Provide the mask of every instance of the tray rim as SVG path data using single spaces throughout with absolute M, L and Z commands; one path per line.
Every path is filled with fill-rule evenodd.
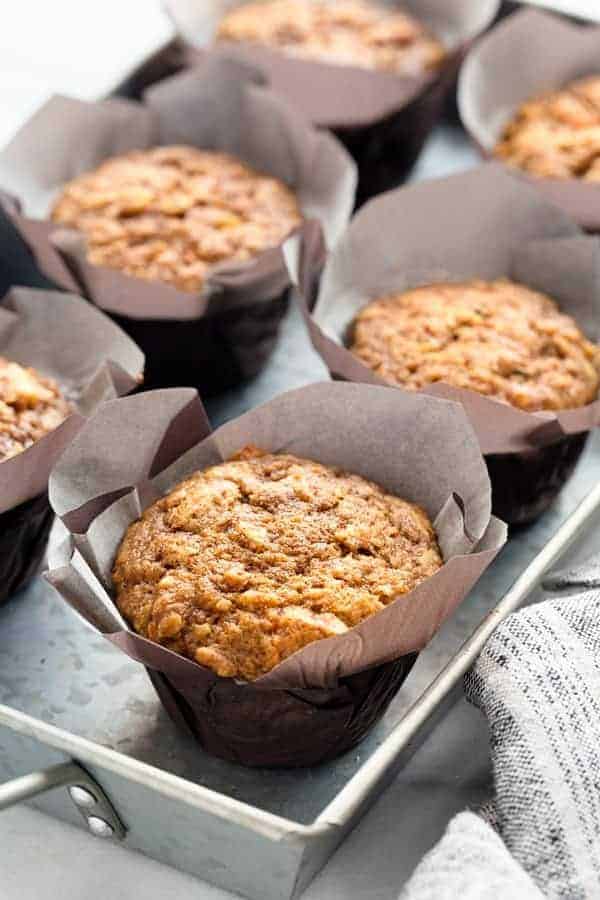
M 299 836 L 307 838 L 320 836 L 323 830 L 323 823 L 305 825 L 275 814 L 171 773 L 156 766 L 141 761 L 91 740 L 50 724 L 4 704 L 0 704 L 0 725 L 27 737 L 38 740 L 55 749 L 67 753 L 76 760 L 100 766 L 118 775 L 187 805 L 197 807 L 210 814 L 249 828 L 272 841 Z

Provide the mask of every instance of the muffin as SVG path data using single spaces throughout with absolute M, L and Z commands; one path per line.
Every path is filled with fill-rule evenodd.
M 0 497 L 0 606 L 15 595 L 28 579 L 36 573 L 44 557 L 54 517 L 48 499 L 48 480 L 54 466 L 70 444 L 86 419 L 105 401 L 129 392 L 141 383 L 145 360 L 138 348 L 103 315 L 79 296 L 32 288 L 14 287 L 0 301 Z
M 93 264 L 119 270 L 130 276 L 165 283 L 189 293 L 201 292 L 210 271 L 220 264 L 244 262 L 281 243 L 301 221 L 302 217 L 295 194 L 280 180 L 260 173 L 229 154 L 183 146 L 163 146 L 147 150 L 139 150 L 108 159 L 92 172 L 85 173 L 65 185 L 53 207 L 50 218 L 55 222 L 82 232 L 86 238 L 88 261 Z
M 205 752 L 248 766 L 292 767 L 319 764 L 355 747 L 384 715 L 422 649 L 457 608 L 506 541 L 506 528 L 490 515 L 489 480 L 476 435 L 461 404 L 381 386 L 325 382 L 281 394 L 212 432 L 199 398 L 192 389 L 146 392 L 104 406 L 102 414 L 86 422 L 79 436 L 55 467 L 50 483 L 50 501 L 71 535 L 56 547 L 47 579 L 93 628 L 127 656 L 144 665 L 169 715 Z M 98 442 L 112 450 L 98 455 Z M 107 615 L 97 617 L 99 602 Z
M 418 183 L 378 198 L 357 214 L 323 266 L 315 241 L 305 241 L 289 268 L 298 285 L 300 306 L 312 344 L 334 378 L 351 382 L 398 386 L 398 396 L 432 395 L 461 403 L 476 434 L 490 474 L 494 514 L 513 525 L 533 521 L 556 500 L 568 480 L 591 432 L 600 424 L 599 363 L 595 342 L 600 343 L 600 295 L 597 288 L 600 247 L 525 178 L 511 173 L 507 167 L 493 163 L 464 173 Z
M 54 380 L 41 374 L 31 367 L 23 367 L 17 363 L 0 356 L 0 463 L 22 452 L 38 440 L 59 426 L 71 411 L 70 405 Z
M 408 14 L 368 0 L 261 0 L 242 4 L 229 12 L 221 21 L 217 34 L 218 40 L 260 44 L 306 60 L 412 75 L 439 68 L 446 56 L 445 47 L 420 23 Z
M 117 607 L 136 632 L 214 671 L 218 676 L 253 681 L 310 642 L 341 635 L 433 575 L 444 564 L 428 514 L 414 504 L 385 493 L 381 487 L 357 475 L 288 454 L 265 453 L 250 445 L 229 461 L 195 473 L 150 507 L 129 528 L 117 552 L 113 573 Z
M 495 156 L 533 176 L 558 179 L 575 178 L 595 182 L 600 181 L 600 75 L 593 75 L 573 82 L 562 89 L 550 92 L 523 103 L 506 126 L 494 150 Z
M 362 309 L 351 324 L 349 350 L 382 379 L 408 390 L 422 390 L 437 382 L 480 394 L 527 413 L 572 411 L 597 401 L 600 385 L 600 349 L 588 340 L 571 317 L 561 313 L 553 299 L 524 285 L 501 279 L 492 281 L 475 280 L 464 283 L 435 283 L 375 300 Z M 491 482 L 494 513 L 512 526 L 533 521 L 550 506 L 573 471 L 586 443 L 587 432 L 564 435 L 550 444 L 516 452 L 486 453 L 485 458 Z M 475 428 L 485 424 L 490 413 L 473 412 Z
M 526 411 L 562 410 L 585 406 L 597 398 L 600 385 L 600 349 L 586 338 L 571 317 L 561 313 L 552 299 L 521 284 L 502 280 L 432 284 L 372 301 L 358 314 L 353 323 L 350 350 L 382 378 L 411 390 L 419 390 L 437 381 L 474 391 Z
M 258 68 L 273 92 L 284 98 L 315 126 L 332 131 L 350 153 L 358 167 L 357 205 L 404 182 L 433 128 L 443 115 L 445 103 L 454 91 L 460 64 L 469 44 L 490 25 L 499 10 L 500 0 L 480 0 L 476 4 L 443 0 L 269 0 L 228 0 L 214 4 L 197 0 L 163 0 L 181 37 L 180 61 L 162 58 L 166 71 L 173 65 L 195 66 L 207 59 L 232 58 Z M 149 78 L 156 78 L 156 66 L 138 70 L 128 89 L 139 90 Z
M 258 69 L 221 57 L 149 86 L 138 100 L 118 98 L 90 102 L 55 96 L 40 108 L 0 155 L 2 186 L 20 197 L 0 197 L 0 204 L 30 253 L 22 266 L 28 280 L 43 277 L 62 288 L 81 295 L 108 314 L 142 349 L 146 358 L 146 387 L 196 386 L 205 397 L 223 392 L 260 373 L 270 356 L 289 305 L 290 282 L 282 250 L 283 241 L 308 216 L 322 225 L 328 243 L 333 244 L 352 213 L 356 180 L 355 165 L 334 137 L 312 126 L 265 84 Z M 39 134 L 44 133 L 44 155 L 38 152 Z M 31 215 L 33 209 L 43 210 L 44 220 Z M 51 173 L 43 161 L 54 159 Z

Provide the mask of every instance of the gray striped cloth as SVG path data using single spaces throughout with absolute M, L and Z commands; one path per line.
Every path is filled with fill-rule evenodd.
M 441 841 L 422 861 L 401 894 L 401 900 L 480 900 L 560 898 L 571 900 L 600 897 L 600 566 L 591 564 L 581 570 L 553 577 L 546 585 L 561 592 L 556 598 L 522 610 L 508 618 L 494 633 L 465 682 L 466 695 L 488 718 L 495 789 L 492 825 L 483 817 L 467 811 L 453 819 Z

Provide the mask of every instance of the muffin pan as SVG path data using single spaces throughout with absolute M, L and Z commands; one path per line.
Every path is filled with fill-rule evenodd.
M 600 548 L 600 531 L 590 525 L 600 519 L 600 434 L 593 433 L 575 471 L 556 504 L 532 527 L 514 532 L 504 550 L 459 609 L 419 657 L 409 678 L 374 731 L 355 749 L 335 761 L 314 768 L 285 771 L 248 769 L 199 753 L 196 745 L 173 726 L 157 699 L 143 669 L 86 626 L 40 578 L 0 609 L 0 650 L 4 672 L 0 685 L 0 782 L 75 759 L 105 791 L 125 827 L 124 845 L 220 886 L 258 900 L 282 900 L 298 896 L 420 743 L 425 723 L 430 729 L 456 698 L 460 679 L 499 620 L 525 602 L 543 574 L 574 543 L 579 561 Z M 325 378 L 325 368 L 311 349 L 297 309 L 290 310 L 274 355 L 259 378 L 206 404 L 213 424 L 218 425 L 283 391 Z M 445 126 L 436 133 L 419 174 L 435 175 L 476 163 L 465 137 Z M 56 817 L 81 826 L 82 817 L 64 787 L 31 799 L 35 806 Z M 0 810 L 8 794 L 0 783 Z M 51 542 L 60 541 L 61 535 L 54 531 Z

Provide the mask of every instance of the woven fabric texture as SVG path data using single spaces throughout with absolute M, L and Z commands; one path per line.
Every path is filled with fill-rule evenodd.
M 511 615 L 494 633 L 465 682 L 466 695 L 488 719 L 495 790 L 492 828 L 488 809 L 485 817 L 462 812 L 450 824 L 440 843 L 423 859 L 401 894 L 402 900 L 432 900 L 507 897 L 537 900 L 541 897 L 571 900 L 600 897 L 600 595 L 597 562 L 581 570 L 552 578 L 552 587 L 562 591 L 561 595 Z

